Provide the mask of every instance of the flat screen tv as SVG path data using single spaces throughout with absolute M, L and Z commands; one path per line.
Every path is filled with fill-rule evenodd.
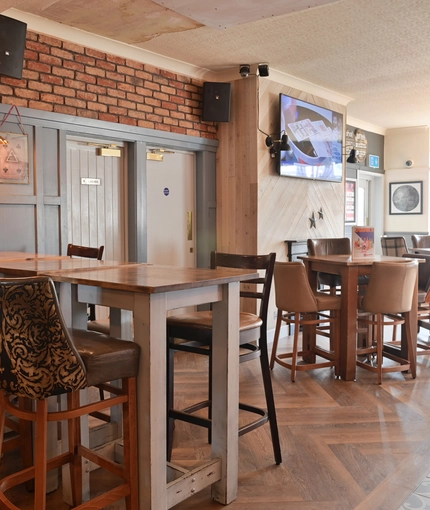
M 343 136 L 343 114 L 300 100 L 280 93 L 280 124 L 281 134 L 287 134 L 291 151 L 281 150 L 279 156 L 279 175 L 309 179 L 342 182 L 343 171 L 342 158 Z

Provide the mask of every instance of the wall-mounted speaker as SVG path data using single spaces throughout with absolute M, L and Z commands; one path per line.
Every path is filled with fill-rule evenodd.
M 0 15 L 0 75 L 21 79 L 24 60 L 24 53 L 26 41 L 26 36 L 27 24 L 15 19 Z
M 203 87 L 203 96 L 202 121 L 229 122 L 230 118 L 231 85 L 230 83 L 204 82 Z

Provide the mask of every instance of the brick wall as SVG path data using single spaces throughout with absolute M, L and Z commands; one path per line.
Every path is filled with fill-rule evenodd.
M 0 98 L 3 103 L 64 114 L 201 137 L 217 139 L 215 123 L 201 121 L 202 93 L 202 81 L 180 75 L 138 62 L 37 33 L 28 31 L 24 61 L 23 75 L 21 80 L 2 76 L 0 80 Z

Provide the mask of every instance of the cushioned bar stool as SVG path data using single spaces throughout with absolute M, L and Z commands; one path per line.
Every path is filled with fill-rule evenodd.
M 430 255 L 414 254 L 411 253 L 403 255 L 405 257 L 419 259 L 420 263 L 418 265 L 418 327 L 423 329 L 430 330 Z M 430 342 L 417 338 L 417 348 L 420 350 L 416 353 L 420 355 L 426 354 L 430 354 Z
M 137 344 L 86 330 L 66 329 L 52 280 L 46 276 L 14 279 L 0 279 L 0 322 L 1 326 L 0 347 L 0 435 L 4 436 L 5 410 L 22 421 L 34 422 L 36 435 L 34 464 L 18 472 L 11 474 L 0 480 L 0 507 L 10 509 L 18 508 L 8 499 L 7 490 L 17 485 L 35 479 L 34 510 L 46 510 L 46 489 L 47 471 L 69 464 L 73 507 L 81 508 L 102 508 L 120 499 L 125 498 L 127 510 L 138 509 L 138 474 L 136 416 L 136 379 L 138 372 L 140 348 Z M 94 411 L 98 411 L 121 404 L 123 415 L 124 465 L 120 465 L 85 447 L 80 440 L 80 417 Z M 83 457 L 123 479 L 122 483 L 86 503 L 82 503 L 82 461 Z M 68 449 L 57 456 L 47 460 L 47 422 L 67 420 L 68 427 Z M 79 391 L 90 386 L 102 387 L 112 394 L 111 398 L 81 406 L 79 400 Z M 67 410 L 48 412 L 48 396 L 67 395 Z M 34 410 L 23 409 L 15 404 L 11 397 L 23 398 L 32 401 Z M 121 387 L 112 387 L 106 381 L 121 380 Z
M 411 334 L 410 312 L 412 308 L 415 289 L 418 273 L 418 263 L 414 261 L 404 262 L 373 262 L 368 287 L 359 306 L 361 310 L 370 314 L 361 320 L 375 326 L 375 335 L 371 346 L 357 349 L 357 366 L 364 368 L 377 374 L 378 385 L 382 383 L 382 373 L 411 370 L 412 378 L 416 378 L 416 360 L 413 354 L 415 351 Z M 405 359 L 391 353 L 384 351 L 384 326 L 404 324 L 409 355 L 409 359 Z M 361 355 L 376 354 L 376 366 L 372 362 L 361 360 Z M 392 360 L 395 364 L 384 365 L 384 356 Z
M 168 379 L 167 383 L 168 405 L 168 439 L 167 450 L 169 459 L 172 451 L 174 420 L 180 420 L 200 426 L 208 428 L 210 441 L 211 421 L 211 375 L 212 365 L 211 361 L 212 343 L 212 311 L 198 311 L 193 313 L 171 316 L 167 318 L 168 354 Z M 282 461 L 267 348 L 267 312 L 276 254 L 260 255 L 243 255 L 211 252 L 211 268 L 226 267 L 258 270 L 262 276 L 242 284 L 240 296 L 254 303 L 256 299 L 260 304 L 258 314 L 244 311 L 240 311 L 239 340 L 241 352 L 238 362 L 242 363 L 259 357 L 260 361 L 267 411 L 263 409 L 243 403 L 238 404 L 240 409 L 257 415 L 257 418 L 239 429 L 239 436 L 269 422 L 276 465 Z M 177 350 L 209 356 L 209 399 L 181 410 L 174 409 L 174 382 L 173 355 Z M 195 415 L 196 410 L 208 408 L 208 418 Z
M 430 248 L 430 235 L 411 235 L 411 240 L 413 249 L 414 248 Z
M 304 264 L 300 262 L 277 262 L 275 266 L 274 274 L 275 282 L 276 305 L 278 310 L 276 326 L 270 365 L 273 370 L 275 362 L 291 370 L 291 381 L 295 381 L 296 371 L 300 371 L 328 367 L 335 367 L 335 375 L 338 375 L 339 346 L 340 324 L 339 315 L 341 303 L 340 297 L 317 291 L 313 292 L 310 286 Z M 319 345 L 303 345 L 299 351 L 299 330 L 302 325 L 310 326 L 316 329 L 321 323 L 330 325 L 330 344 L 329 349 Z M 294 324 L 293 351 L 285 353 L 278 353 L 278 345 L 282 321 L 288 324 Z M 297 363 L 299 356 L 315 360 L 301 364 Z M 316 361 L 316 356 L 323 357 L 325 361 Z M 284 361 L 291 358 L 291 362 Z

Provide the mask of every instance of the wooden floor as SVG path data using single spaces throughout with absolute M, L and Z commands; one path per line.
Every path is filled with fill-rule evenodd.
M 268 424 L 240 438 L 239 493 L 237 500 L 227 507 L 232 510 L 397 510 L 430 471 L 430 356 L 419 356 L 417 380 L 412 380 L 410 374 L 392 373 L 384 376 L 382 385 L 376 384 L 376 375 L 358 368 L 356 381 L 350 382 L 335 379 L 332 368 L 298 373 L 294 384 L 290 382 L 289 371 L 277 365 L 273 371 L 273 380 L 283 458 L 283 465 L 275 466 Z M 178 406 L 186 405 L 205 395 L 207 375 L 207 360 L 201 356 L 178 353 L 176 357 L 176 389 Z M 192 459 L 203 460 L 209 455 L 206 430 L 178 421 L 175 432 L 174 462 L 193 465 Z M 242 401 L 265 406 L 258 360 L 240 366 L 240 393 Z M 210 491 L 206 490 L 176 506 L 175 510 L 209 510 L 223 508 L 210 499 Z M 62 503 L 60 491 L 49 495 L 48 509 L 62 510 L 68 507 Z M 0 476 L 7 470 L 12 469 L 16 456 L 7 453 L 1 463 Z M 93 474 L 95 491 L 109 483 L 99 470 Z M 30 498 L 22 489 L 18 497 L 20 508 L 31 508 L 27 502 Z M 108 508 L 124 509 L 121 503 Z

